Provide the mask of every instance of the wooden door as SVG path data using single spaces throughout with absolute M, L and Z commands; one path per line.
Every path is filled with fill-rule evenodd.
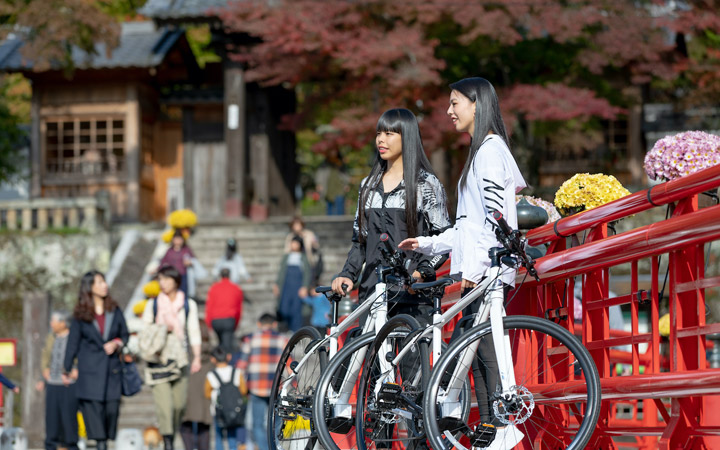
M 185 161 L 186 165 L 185 176 L 185 197 L 186 205 L 194 210 L 200 219 L 223 217 L 226 197 L 227 173 L 227 159 L 226 144 L 222 142 L 185 142 Z
M 168 180 L 183 178 L 183 147 L 181 122 L 161 122 L 157 124 L 154 139 L 153 169 L 154 183 L 153 207 L 152 216 L 154 220 L 164 220 L 169 212 L 168 197 Z

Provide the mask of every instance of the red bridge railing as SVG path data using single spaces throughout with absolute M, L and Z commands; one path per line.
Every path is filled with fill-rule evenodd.
M 720 332 L 720 323 L 706 323 L 706 294 L 719 292 L 720 274 L 706 274 L 706 244 L 720 238 L 720 205 L 698 209 L 698 194 L 720 187 L 720 167 L 714 167 L 684 178 L 658 185 L 595 209 L 571 216 L 528 232 L 527 237 L 532 245 L 548 245 L 547 253 L 536 265 L 541 282 L 524 280 L 524 271 L 517 275 L 518 297 L 508 307 L 508 314 L 527 314 L 551 318 L 579 336 L 592 355 L 600 373 L 603 397 L 602 411 L 596 432 L 587 448 L 598 449 L 636 448 L 651 449 L 720 449 L 720 369 L 710 368 L 706 356 L 708 334 Z M 608 237 L 607 224 L 655 207 L 666 207 L 672 212 L 668 219 Z M 609 308 L 616 305 L 630 305 L 630 331 L 609 330 Z M 658 327 L 662 299 L 659 294 L 667 272 L 667 299 L 670 316 L 670 333 L 667 339 L 661 338 Z M 578 276 L 582 283 L 582 322 L 574 323 L 574 284 Z M 610 292 L 611 279 L 624 270 L 629 278 L 628 287 Z M 618 374 L 618 364 L 624 364 L 624 374 Z M 647 321 L 641 321 L 640 311 L 647 313 Z M 584 239 L 572 240 L 579 234 L 584 234 Z

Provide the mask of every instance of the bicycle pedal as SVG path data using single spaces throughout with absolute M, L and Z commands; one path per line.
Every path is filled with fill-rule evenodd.
M 402 388 L 399 384 L 393 383 L 384 383 L 381 387 L 377 397 L 379 405 L 387 407 L 390 406 L 397 405 L 399 397 L 402 392 Z
M 496 436 L 497 430 L 495 426 L 491 424 L 484 424 L 482 423 L 478 425 L 473 434 L 471 441 L 473 447 L 488 447 L 492 442 Z

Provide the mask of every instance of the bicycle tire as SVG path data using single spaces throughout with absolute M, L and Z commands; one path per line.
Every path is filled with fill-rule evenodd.
M 389 389 L 376 395 L 378 378 L 382 372 L 381 362 L 390 359 L 391 355 L 381 355 L 383 342 L 390 347 L 389 351 L 394 357 L 409 344 L 407 340 L 410 334 L 421 329 L 421 324 L 413 317 L 403 313 L 390 319 L 377 334 L 371 345 L 364 362 L 358 390 L 356 411 L 362 411 L 362 414 L 356 414 L 356 439 L 358 450 L 385 448 L 411 449 L 426 448 L 426 441 L 422 411 L 422 395 L 428 383 L 430 370 L 429 344 L 427 339 L 418 340 L 391 371 L 393 382 L 387 384 Z
M 307 354 L 312 344 L 323 338 L 318 330 L 312 327 L 303 327 L 293 334 L 284 349 L 277 367 L 270 394 L 270 402 L 267 419 L 267 435 L 269 448 L 280 450 L 312 450 L 316 441 L 316 437 L 312 423 L 312 401 L 317 384 L 323 372 L 327 366 L 327 352 L 323 349 L 319 349 L 306 362 L 296 375 L 294 381 L 290 384 L 288 393 L 281 398 L 280 388 L 292 373 L 291 364 L 299 361 Z
M 516 386 L 522 386 L 516 403 L 504 403 L 500 400 L 493 401 L 492 416 L 512 424 L 524 434 L 521 441 L 528 448 L 566 448 L 570 450 L 581 450 L 590 439 L 597 423 L 601 400 L 600 382 L 596 367 L 589 353 L 577 338 L 559 325 L 541 318 L 526 316 L 512 316 L 503 318 L 503 327 L 509 339 L 515 368 Z M 491 331 L 490 322 L 485 322 L 463 333 L 441 357 L 432 372 L 426 393 L 424 405 L 427 431 L 432 447 L 436 450 L 467 449 L 478 445 L 478 418 L 460 423 L 442 417 L 438 403 L 441 380 L 454 370 L 460 353 L 470 345 L 490 335 Z M 509 433 L 507 428 L 502 434 L 498 429 L 496 438 Z M 472 358 L 482 364 L 476 353 Z M 469 366 L 462 371 L 470 371 Z
M 345 376 L 350 358 L 357 352 L 364 348 L 367 349 L 373 342 L 376 333 L 372 332 L 360 336 L 345 344 L 342 348 L 329 362 L 325 372 L 319 380 L 313 405 L 313 421 L 318 439 L 326 450 L 341 449 L 345 450 L 356 448 L 355 437 L 355 411 L 351 410 L 351 418 L 330 417 L 328 395 L 331 384 L 336 391 Z M 353 399 L 349 399 L 349 408 L 354 407 L 356 403 Z

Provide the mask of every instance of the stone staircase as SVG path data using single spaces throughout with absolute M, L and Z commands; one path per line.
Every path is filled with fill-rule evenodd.
M 241 285 L 245 295 L 244 311 L 238 334 L 244 334 L 252 331 L 255 327 L 255 320 L 264 312 L 275 313 L 276 300 L 272 294 L 272 286 L 276 280 L 280 262 L 282 257 L 285 238 L 289 230 L 287 225 L 289 218 L 269 220 L 260 224 L 248 222 L 220 222 L 199 224 L 189 242 L 198 259 L 209 272 L 224 252 L 227 239 L 232 238 L 236 240 L 238 249 L 252 277 L 252 282 Z M 352 218 L 348 216 L 333 217 L 306 218 L 306 227 L 316 233 L 321 247 L 325 270 L 320 279 L 321 284 L 329 283 L 333 275 L 340 271 L 345 261 L 352 236 Z M 207 292 L 213 281 L 211 277 L 199 282 L 196 297 L 201 300 L 205 299 Z

